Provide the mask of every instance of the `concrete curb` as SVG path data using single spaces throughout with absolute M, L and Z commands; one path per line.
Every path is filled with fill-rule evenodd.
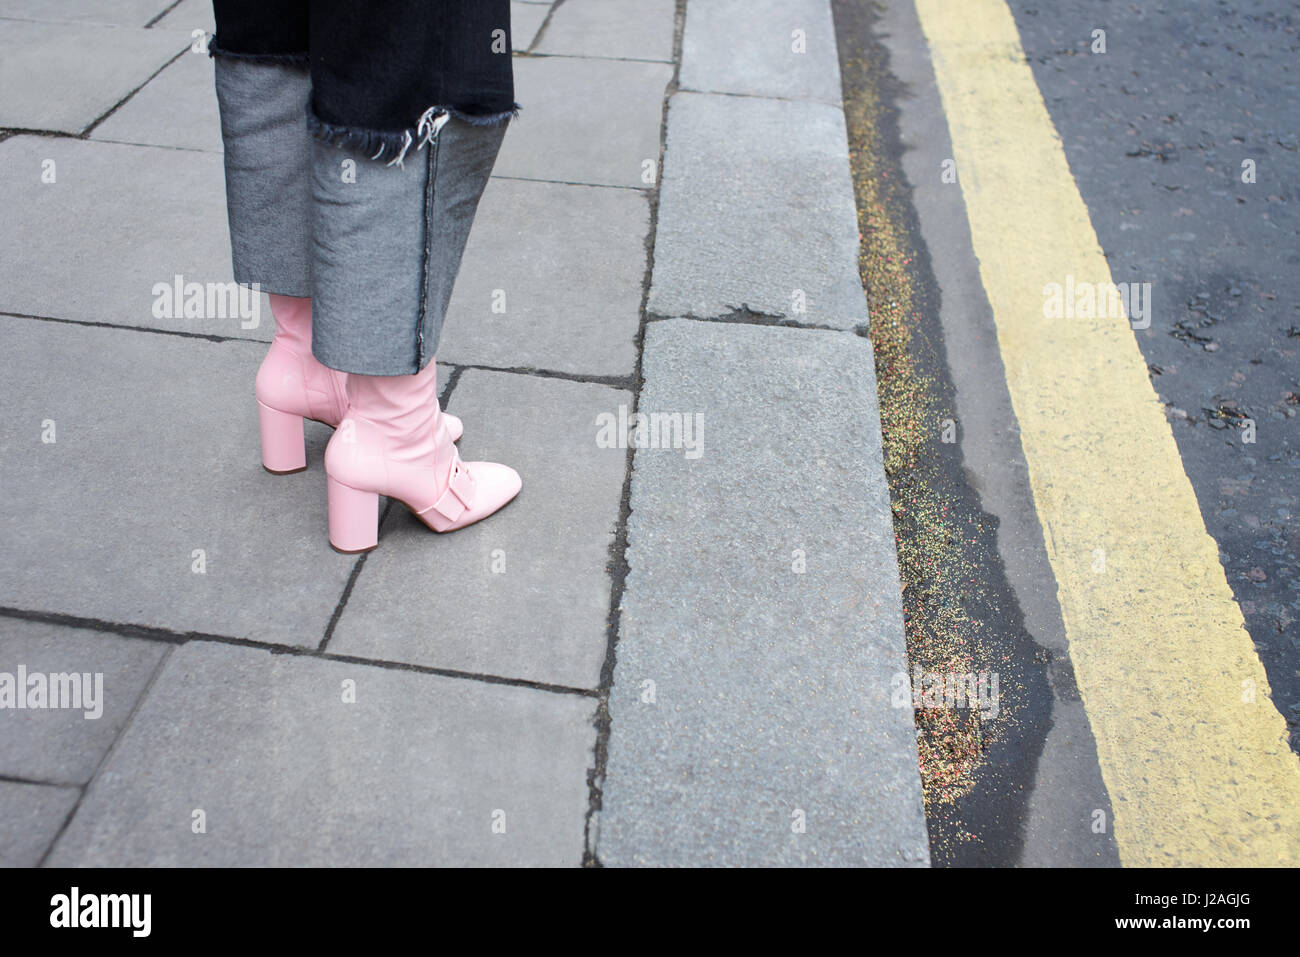
M 634 453 L 625 586 L 609 707 L 611 723 L 601 808 L 592 822 L 596 857 L 606 865 L 925 865 L 930 861 L 911 707 L 894 707 L 890 689 L 907 667 L 901 600 L 870 345 L 863 336 L 868 313 L 857 272 L 858 239 L 830 8 L 826 0 L 787 3 L 689 0 L 678 91 L 670 102 L 638 414 L 646 415 Z M 745 22 L 746 44 L 733 48 L 735 23 Z

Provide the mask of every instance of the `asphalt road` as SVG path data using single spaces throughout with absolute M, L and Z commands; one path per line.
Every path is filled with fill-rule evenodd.
M 1300 4 L 1283 2 L 1080 3 L 1075 0 L 1011 0 L 1023 44 L 1116 281 L 1151 282 L 1154 295 L 1151 326 L 1136 336 L 1169 416 L 1184 466 L 1269 679 L 1275 704 L 1287 721 L 1292 749 L 1300 751 L 1300 375 L 1300 138 Z M 1106 53 L 1093 53 L 1092 31 L 1105 30 Z M 1254 443 L 1242 421 L 1254 420 Z M 1254 182 L 1242 181 L 1253 163 Z
M 1300 738 L 1300 582 L 1296 575 L 1300 528 L 1294 521 L 1300 464 L 1296 416 L 1300 403 L 1300 253 L 1293 187 L 1300 170 L 1296 136 L 1300 107 L 1294 95 L 1300 4 L 1084 4 L 1052 1 L 1009 3 L 1024 49 L 1115 282 L 1151 283 L 1150 327 L 1134 331 L 1204 519 L 1295 747 Z M 907 351 L 918 375 L 908 388 L 962 425 L 958 445 L 927 436 L 916 445 L 934 494 L 969 535 L 937 557 L 943 569 L 978 568 L 978 586 L 952 600 L 964 607 L 981 660 L 999 662 L 1014 718 L 982 743 L 982 758 L 947 796 L 935 778 L 926 779 L 932 856 L 941 865 L 1113 866 L 1120 861 L 1110 830 L 1094 826 L 1113 817 L 1089 721 L 1075 683 L 1053 575 L 1008 392 L 998 341 L 959 191 L 940 171 L 953 152 L 926 40 L 911 0 L 875 4 L 838 0 L 835 4 L 851 146 L 873 153 L 871 164 L 855 163 L 864 228 L 864 269 L 874 321 L 902 296 L 915 307 L 900 319 L 915 326 Z M 920 635 L 939 614 L 908 591 L 908 539 L 930 537 L 925 510 L 900 521 L 897 502 L 917 495 L 916 467 L 905 477 L 891 475 L 910 629 Z M 900 290 L 870 258 L 883 256 L 880 221 L 902 223 L 910 289 Z M 883 408 L 887 412 L 890 377 L 901 374 L 874 325 Z M 861 189 L 866 170 L 874 177 L 898 177 L 901 189 Z M 916 578 L 931 583 L 946 578 L 929 564 Z

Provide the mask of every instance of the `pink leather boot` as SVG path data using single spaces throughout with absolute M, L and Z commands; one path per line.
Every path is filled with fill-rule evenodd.
M 491 515 L 513 499 L 521 489 L 520 475 L 511 467 L 491 462 L 462 462 L 448 427 L 450 416 L 441 412 L 437 397 L 436 364 L 431 361 L 420 374 L 388 377 L 350 374 L 347 383 L 349 411 L 327 446 L 325 460 L 328 493 L 329 535 L 332 547 L 347 554 L 367 551 L 377 546 L 379 494 L 401 500 L 434 532 L 457 530 Z
M 311 299 L 270 294 L 269 298 L 276 329 L 272 342 L 256 376 L 255 391 L 258 406 L 263 464 L 267 471 L 278 475 L 304 471 L 306 464 L 303 421 L 306 417 L 336 428 L 347 412 L 346 374 L 327 367 L 313 357 L 311 346 Z M 464 426 L 455 416 L 446 416 L 453 442 L 459 440 Z

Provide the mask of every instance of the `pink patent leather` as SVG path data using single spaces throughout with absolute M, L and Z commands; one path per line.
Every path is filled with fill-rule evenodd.
M 349 410 L 326 448 L 325 465 L 329 479 L 331 544 L 343 551 L 358 551 L 374 546 L 377 532 L 377 496 L 381 494 L 401 500 L 436 532 L 460 529 L 495 512 L 519 494 L 522 482 L 516 470 L 498 463 L 461 460 L 448 425 L 450 417 L 440 411 L 437 399 L 436 365 L 431 361 L 423 372 L 410 376 L 385 377 L 350 375 L 347 384 Z
M 306 467 L 302 419 L 306 417 L 336 428 L 347 412 L 348 402 L 346 386 L 348 375 L 323 365 L 312 354 L 311 299 L 269 294 L 269 298 L 276 329 L 272 342 L 258 371 L 255 384 L 264 466 L 274 473 L 296 472 Z M 456 416 L 444 415 L 445 426 L 453 442 L 458 441 L 463 433 L 463 423 Z

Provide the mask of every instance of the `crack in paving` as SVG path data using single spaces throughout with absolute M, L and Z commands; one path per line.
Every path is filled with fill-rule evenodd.
M 616 662 L 622 600 L 629 568 L 626 555 L 634 450 L 629 443 L 624 484 L 620 499 L 619 514 L 607 569 L 611 578 L 611 590 L 607 629 L 607 651 L 601 670 L 598 701 L 594 722 L 597 734 L 593 750 L 593 763 L 587 775 L 589 802 L 584 824 L 584 849 L 582 866 L 588 868 L 603 867 L 598 855 L 599 823 L 612 722 L 609 704 Z M 641 320 L 634 340 L 637 358 L 635 372 L 626 387 L 633 395 L 632 413 L 636 413 L 640 401 L 645 331 L 650 318 L 648 303 L 654 264 L 654 245 L 657 232 L 660 192 L 667 131 L 668 102 L 678 90 L 686 6 L 686 0 L 677 0 L 674 15 L 673 72 L 664 92 L 659 135 L 658 172 L 653 190 L 649 191 L 650 209 L 649 227 L 645 240 L 647 258 L 642 287 Z
M 800 329 L 814 331 L 844 332 L 848 330 L 824 324 L 804 322 L 790 318 L 782 314 L 766 313 L 751 309 L 745 304 L 738 308 L 734 308 L 727 312 L 711 316 L 701 316 L 690 313 L 675 316 L 656 313 L 648 314 L 647 322 L 659 322 L 672 319 L 683 319 L 711 323 L 729 323 Z M 861 324 L 852 330 L 853 334 L 867 337 L 866 324 Z

